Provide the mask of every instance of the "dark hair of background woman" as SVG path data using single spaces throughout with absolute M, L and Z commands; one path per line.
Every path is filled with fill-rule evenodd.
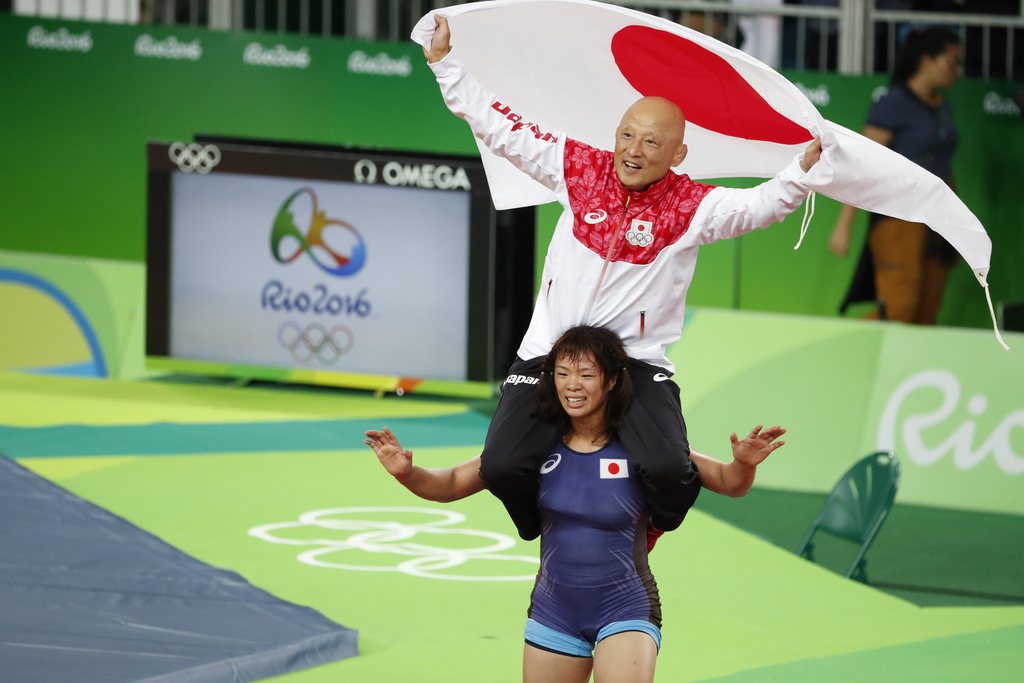
M 923 56 L 935 57 L 944 52 L 949 46 L 960 44 L 960 40 L 956 34 L 946 28 L 938 26 L 933 26 L 926 28 L 913 30 L 905 39 L 899 51 L 890 83 L 896 85 L 905 82 L 916 74 Z
M 618 381 L 610 388 L 605 405 L 606 429 L 605 435 L 609 440 L 615 438 L 633 395 L 633 388 L 629 374 L 626 370 L 629 359 L 618 335 L 604 328 L 591 326 L 578 326 L 569 329 L 556 341 L 543 364 L 543 372 L 538 389 L 541 393 L 539 415 L 541 419 L 557 421 L 560 425 L 563 436 L 568 436 L 572 430 L 571 420 L 561 406 L 555 388 L 554 379 L 556 363 L 560 360 L 575 362 L 590 353 L 603 374 L 606 385 L 614 379 Z

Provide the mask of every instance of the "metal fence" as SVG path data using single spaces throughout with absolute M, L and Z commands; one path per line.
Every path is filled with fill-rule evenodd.
M 938 25 L 949 27 L 962 38 L 965 76 L 1013 80 L 1024 71 L 1024 0 L 1008 0 L 982 3 L 1003 14 L 947 13 L 895 10 L 890 7 L 929 4 L 872 0 L 774 0 L 614 0 L 619 4 L 682 23 L 747 51 L 772 66 L 802 70 L 836 71 L 849 74 L 886 73 L 892 70 L 901 37 L 913 26 Z M 405 41 L 414 21 L 432 8 L 461 3 L 451 0 L 13 0 L 13 10 L 18 14 L 98 21 L 198 26 L 221 30 L 244 30 L 394 41 Z M 962 3 L 966 9 L 979 3 Z
M 873 28 L 864 35 L 866 50 L 865 73 L 890 72 L 895 61 L 899 39 L 904 31 L 916 25 L 941 25 L 949 28 L 960 36 L 966 76 L 1015 80 L 1024 74 L 1024 0 L 1017 4 L 1015 14 L 990 15 L 919 12 L 915 13 L 878 10 L 872 6 L 867 13 L 868 26 Z

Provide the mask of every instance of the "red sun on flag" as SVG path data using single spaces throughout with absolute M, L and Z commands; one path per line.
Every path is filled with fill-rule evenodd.
M 771 142 L 787 145 L 809 142 L 814 137 L 806 129 L 777 112 L 726 59 L 682 36 L 647 26 L 633 25 L 622 28 L 612 37 L 611 48 L 615 62 L 623 76 L 637 91 L 646 96 L 659 96 L 674 102 L 685 112 L 686 118 L 702 128 L 738 138 Z
M 600 458 L 600 478 L 605 479 L 613 479 L 628 478 L 627 459 L 622 459 Z

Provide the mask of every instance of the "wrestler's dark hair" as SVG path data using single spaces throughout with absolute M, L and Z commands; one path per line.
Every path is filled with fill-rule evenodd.
M 943 53 L 950 45 L 959 45 L 961 41 L 958 36 L 949 29 L 939 26 L 933 26 L 925 28 L 915 29 L 907 35 L 898 53 L 890 84 L 895 85 L 904 83 L 918 71 L 921 60 L 924 56 L 935 57 Z
M 587 355 L 591 355 L 602 372 L 607 388 L 611 383 L 605 404 L 606 429 L 605 436 L 609 439 L 615 438 L 633 396 L 633 386 L 627 367 L 629 359 L 619 335 L 605 328 L 585 325 L 571 328 L 560 336 L 543 362 L 541 379 L 538 388 L 540 392 L 539 415 L 541 419 L 558 422 L 564 437 L 572 433 L 571 419 L 562 407 L 557 395 L 554 380 L 556 363 L 561 360 L 574 362 Z

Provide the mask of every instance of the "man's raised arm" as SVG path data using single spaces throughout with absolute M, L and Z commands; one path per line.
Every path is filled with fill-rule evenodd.
M 820 160 L 822 150 L 820 140 L 814 139 L 807 147 L 804 152 L 774 177 L 752 188 L 744 189 L 717 187 L 705 197 L 694 216 L 692 229 L 686 238 L 697 244 L 704 244 L 741 235 L 780 221 L 797 209 L 809 193 L 809 189 L 803 182 L 804 175 Z
M 520 170 L 555 192 L 562 178 L 563 164 L 564 135 L 546 131 L 536 123 L 526 120 L 512 108 L 484 89 L 463 67 L 456 53 L 452 52 L 450 29 L 446 18 L 435 14 L 436 28 L 429 46 L 423 49 L 428 64 L 434 73 L 447 106 L 452 113 L 466 121 L 477 138 L 493 153 L 508 160 Z
M 451 48 L 450 42 L 451 36 L 447 18 L 439 15 L 435 15 L 435 20 L 436 26 L 430 46 L 423 49 L 427 62 L 432 64 L 441 60 L 450 52 Z

